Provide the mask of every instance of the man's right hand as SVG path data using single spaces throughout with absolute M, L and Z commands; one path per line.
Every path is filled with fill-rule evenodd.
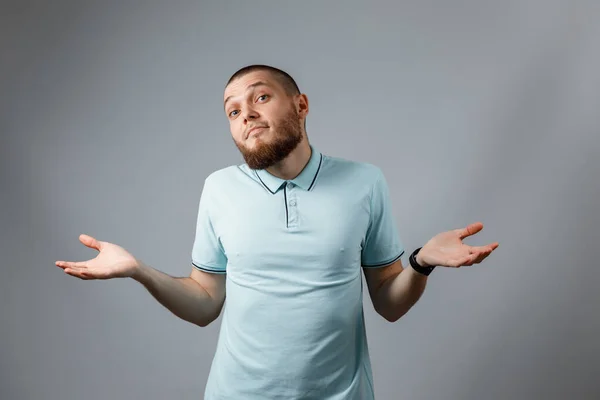
M 63 269 L 65 273 L 78 278 L 86 280 L 95 279 L 108 279 L 115 278 L 132 277 L 140 266 L 140 262 L 122 247 L 112 243 L 100 241 L 88 235 L 83 234 L 79 236 L 80 242 L 88 247 L 99 251 L 98 255 L 94 258 L 86 261 L 75 262 L 63 261 L 55 261 L 56 266 Z

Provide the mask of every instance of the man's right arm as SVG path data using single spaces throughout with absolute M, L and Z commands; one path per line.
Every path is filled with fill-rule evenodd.
M 189 277 L 174 277 L 153 268 L 139 261 L 139 266 L 131 277 L 142 284 L 159 302 L 177 316 L 191 323 L 204 327 L 216 319 L 221 312 L 225 299 L 225 285 L 226 275 L 204 272 L 193 267 Z

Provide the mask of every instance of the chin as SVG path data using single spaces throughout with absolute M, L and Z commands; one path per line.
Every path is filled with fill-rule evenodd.
M 255 147 L 268 141 L 268 138 L 266 137 L 266 133 L 264 133 L 257 136 L 249 137 L 246 142 L 249 146 L 247 147 Z

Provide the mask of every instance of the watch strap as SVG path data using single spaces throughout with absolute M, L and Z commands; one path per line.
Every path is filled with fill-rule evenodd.
M 416 256 L 418 253 L 422 248 L 423 247 L 419 247 L 410 255 L 409 260 L 411 267 L 417 272 L 426 276 L 428 276 L 432 272 L 435 267 L 436 266 L 430 266 L 424 267 L 418 264 L 416 260 Z

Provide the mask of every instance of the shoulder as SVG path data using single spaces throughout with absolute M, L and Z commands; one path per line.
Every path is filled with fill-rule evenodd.
M 330 173 L 340 177 L 346 176 L 356 181 L 360 181 L 366 183 L 374 184 L 383 177 L 383 172 L 381 168 L 374 164 L 362 161 L 353 160 L 340 157 L 328 156 L 324 156 L 324 168 Z
M 236 179 L 235 176 L 239 171 L 238 166 L 234 165 L 231 165 L 226 167 L 215 170 L 207 175 L 202 183 L 202 191 L 205 195 L 214 192 L 218 192 L 225 187 L 230 186 L 232 181 Z
M 230 165 L 225 167 L 218 169 L 210 173 L 205 179 L 205 185 L 226 185 L 234 181 L 238 180 L 241 174 L 246 176 L 246 171 L 244 171 L 244 165 Z

